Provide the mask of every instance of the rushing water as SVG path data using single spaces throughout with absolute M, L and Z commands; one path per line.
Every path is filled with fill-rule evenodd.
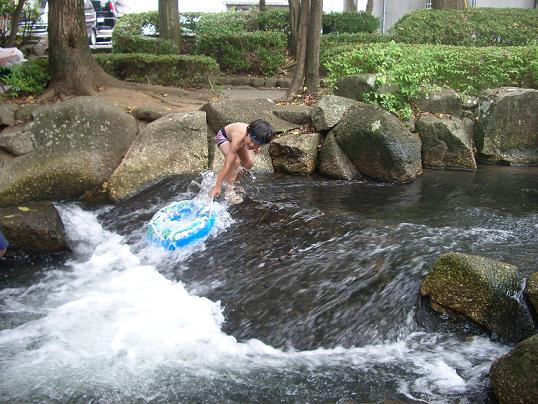
M 538 168 L 483 167 L 477 172 L 429 171 L 409 185 L 393 185 L 271 175 L 244 178 L 245 202 L 228 208 L 223 201 L 214 202 L 220 218 L 216 228 L 206 242 L 178 252 L 164 252 L 144 242 L 145 226 L 155 211 L 174 200 L 190 198 L 199 193 L 201 178 L 183 177 L 161 183 L 133 199 L 116 206 L 89 210 L 74 204 L 58 204 L 74 253 L 35 261 L 23 258 L 9 264 L 0 263 L 4 276 L 0 293 L 0 400 L 4 402 L 312 402 L 371 402 L 395 399 L 410 402 L 467 403 L 491 402 L 487 374 L 492 361 L 512 348 L 467 325 L 461 326 L 432 313 L 418 295 L 421 281 L 439 255 L 449 251 L 468 252 L 502 260 L 519 266 L 522 277 L 538 269 Z

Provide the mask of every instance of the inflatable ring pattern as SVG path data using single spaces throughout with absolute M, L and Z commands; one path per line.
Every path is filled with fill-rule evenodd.
M 173 250 L 187 245 L 208 235 L 215 222 L 216 217 L 210 205 L 198 206 L 190 200 L 186 200 L 173 203 L 161 209 L 153 216 L 148 225 L 146 236 L 148 240 L 169 250 Z

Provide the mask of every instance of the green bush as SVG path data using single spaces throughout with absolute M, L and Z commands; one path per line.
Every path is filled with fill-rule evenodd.
M 230 73 L 250 73 L 268 76 L 274 75 L 280 67 L 284 64 L 286 52 L 287 38 L 284 33 L 268 31 L 248 32 L 244 32 L 229 33 L 225 32 L 219 33 L 203 34 L 198 33 L 196 46 L 198 53 L 213 57 L 219 63 L 221 70 Z
M 333 49 L 330 57 L 325 56 L 324 67 L 329 73 L 329 82 L 334 83 L 338 77 L 352 74 L 369 73 L 378 73 L 377 86 L 392 85 L 400 90 L 395 94 L 372 94 L 380 104 L 391 110 L 399 112 L 404 117 L 410 111 L 407 101 L 417 95 L 424 87 L 439 86 L 447 86 L 470 95 L 478 95 L 483 89 L 505 86 L 514 86 L 538 88 L 538 65 L 537 61 L 538 47 L 474 47 L 396 44 L 392 42 L 388 44 L 377 44 L 351 45 Z
M 138 35 L 126 35 L 122 36 L 118 35 L 113 43 L 113 52 L 122 54 L 129 53 L 141 53 L 162 55 L 171 54 L 179 54 L 180 52 L 179 47 L 173 42 L 169 40 L 164 40 L 154 37 Z
M 256 25 L 258 30 L 265 31 L 276 31 L 289 32 L 289 13 L 287 9 L 269 9 L 264 12 L 252 11 L 254 17 L 256 21 Z
M 42 92 L 47 87 L 50 77 L 47 58 L 35 59 L 24 63 L 20 65 L 14 65 L 2 69 L 2 76 L 0 76 L 0 82 L 11 87 L 2 95 L 15 98 L 17 97 L 32 95 Z
M 324 14 L 322 18 L 322 30 L 324 34 L 333 33 L 351 33 L 366 32 L 371 33 L 377 30 L 380 22 L 378 18 L 361 11 L 362 12 L 335 12 Z
M 196 27 L 196 33 L 203 35 L 217 33 L 237 33 L 243 31 L 253 32 L 254 31 L 276 31 L 289 32 L 289 24 L 288 11 L 285 9 L 270 9 L 264 12 L 260 12 L 254 9 L 246 12 L 231 11 L 219 13 L 205 13 L 201 15 Z
M 101 54 L 95 55 L 96 59 L 106 72 L 117 78 L 122 80 L 154 84 L 184 87 L 196 87 L 208 85 L 209 81 L 209 77 L 217 73 L 219 68 L 215 60 L 206 56 L 178 55 L 121 54 L 120 54 Z
M 490 8 L 472 8 L 464 10 L 434 10 L 422 9 L 407 14 L 403 17 L 392 27 L 391 31 L 396 42 L 437 44 L 471 46 L 517 46 L 532 45 L 538 43 L 538 9 L 528 9 L 504 8 L 500 9 Z

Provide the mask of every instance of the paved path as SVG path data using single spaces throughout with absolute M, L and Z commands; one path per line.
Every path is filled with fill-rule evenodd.
M 222 98 L 235 99 L 252 99 L 265 98 L 270 99 L 275 101 L 280 99 L 285 96 L 286 89 L 274 88 L 264 88 L 266 87 L 257 88 L 250 86 L 233 86 L 231 87 L 224 87 L 222 95 Z

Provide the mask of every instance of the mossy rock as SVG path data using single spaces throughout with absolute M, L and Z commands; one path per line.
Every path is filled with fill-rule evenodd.
M 438 305 L 460 314 L 477 323 L 504 340 L 511 341 L 520 341 L 533 334 L 535 330 L 527 308 L 514 298 L 519 291 L 518 269 L 514 266 L 495 260 L 478 256 L 456 253 L 448 253 L 438 259 L 423 282 L 421 288 L 421 295 L 431 297 L 432 308 L 441 310 Z
M 497 359 L 492 365 L 490 371 L 490 377 L 495 395 L 500 403 L 512 403 L 531 404 L 538 403 L 538 385 L 537 381 L 538 369 L 538 334 L 525 340 L 519 344 L 509 353 Z

